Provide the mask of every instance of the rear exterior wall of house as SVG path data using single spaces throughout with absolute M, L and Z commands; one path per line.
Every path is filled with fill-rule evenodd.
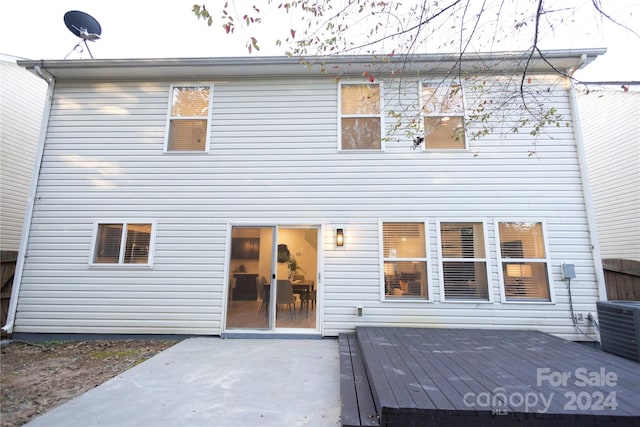
M 595 302 L 600 299 L 573 125 L 550 126 L 534 138 L 526 127 L 515 133 L 499 114 L 493 117 L 494 132 L 478 140 L 467 139 L 467 150 L 411 150 L 412 140 L 402 129 L 389 135 L 382 150 L 339 151 L 339 84 L 330 77 L 203 80 L 190 82 L 212 84 L 212 110 L 209 125 L 210 146 L 207 153 L 166 153 L 164 146 L 171 83 L 186 83 L 177 76 L 176 81 L 128 82 L 57 81 L 55 89 L 27 247 L 14 331 L 24 333 L 221 334 L 225 307 L 224 292 L 230 222 L 265 224 L 323 224 L 321 263 L 319 267 L 319 333 L 331 337 L 360 325 L 537 329 L 571 339 L 584 339 L 573 326 L 567 282 L 561 279 L 561 263 L 575 263 L 576 276 L 571 285 L 575 312 L 595 312 Z M 504 302 L 496 228 L 499 221 L 541 222 L 544 226 L 551 280 L 552 302 Z M 454 220 L 484 223 L 490 300 L 469 302 L 443 301 L 436 224 Z M 380 224 L 388 220 L 425 222 L 430 300 L 384 300 Z M 90 265 L 95 221 L 153 220 L 155 227 L 154 259 L 151 268 L 102 268 Z M 399 82 L 383 81 L 383 110 L 401 110 L 418 97 L 419 80 L 406 78 Z M 547 105 L 553 105 L 568 123 L 572 120 L 567 86 L 555 77 L 534 78 Z M 335 227 L 345 229 L 345 247 L 335 246 Z M 383 113 L 384 127 L 389 130 L 393 124 Z M 522 113 L 503 108 L 504 117 Z M 356 307 L 363 306 L 363 315 L 358 318 Z

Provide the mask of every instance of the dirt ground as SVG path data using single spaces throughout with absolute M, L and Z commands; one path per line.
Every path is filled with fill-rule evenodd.
M 3 344 L 0 348 L 0 427 L 20 426 L 55 407 L 95 387 L 178 342 L 166 340 L 122 340 L 120 341 L 75 341 L 34 343 L 12 342 Z

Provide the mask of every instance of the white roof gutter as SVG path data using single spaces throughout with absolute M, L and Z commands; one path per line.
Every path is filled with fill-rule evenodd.
M 286 57 L 236 57 L 200 58 L 131 59 L 31 60 L 18 61 L 19 65 L 31 70 L 38 66 L 45 68 L 55 79 L 106 80 L 133 80 L 171 78 L 191 78 L 198 79 L 232 77 L 296 76 L 359 75 L 365 72 L 404 74 L 448 74 L 453 69 L 476 73 L 510 73 L 523 71 L 529 57 L 528 52 L 494 52 L 496 53 L 396 55 L 392 57 L 363 55 L 335 56 L 305 58 L 304 64 L 298 58 Z M 576 69 L 585 65 L 606 52 L 606 49 L 582 49 L 578 50 L 556 50 L 542 51 L 544 58 L 536 54 L 529 60 L 527 71 L 531 73 L 546 73 L 562 70 Z

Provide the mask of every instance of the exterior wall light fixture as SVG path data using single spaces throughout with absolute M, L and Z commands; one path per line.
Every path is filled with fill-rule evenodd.
M 337 230 L 336 228 L 336 246 L 340 247 L 344 246 L 344 231 L 342 228 L 338 228 Z

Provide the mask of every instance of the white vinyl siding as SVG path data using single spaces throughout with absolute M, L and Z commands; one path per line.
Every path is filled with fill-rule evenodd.
M 640 261 L 640 92 L 634 91 L 625 92 L 617 85 L 613 88 L 591 90 L 587 93 L 579 93 L 577 97 L 592 197 L 596 219 L 601 254 L 603 258 L 619 258 Z
M 568 292 L 560 277 L 560 260 L 575 263 L 578 277 L 572 285 L 574 308 L 582 312 L 594 311 L 598 295 L 572 127 L 551 128 L 534 140 L 527 132 L 492 134 L 462 150 L 415 152 L 402 130 L 380 150 L 352 150 L 348 156 L 335 149 L 340 140 L 338 86 L 330 77 L 225 79 L 216 82 L 211 114 L 209 157 L 196 153 L 164 155 L 169 82 L 57 82 L 29 239 L 14 332 L 220 334 L 229 223 L 324 225 L 318 294 L 321 333 L 331 337 L 360 325 L 514 328 L 536 329 L 580 340 L 569 315 Z M 473 305 L 468 302 L 443 301 L 439 280 L 440 268 L 432 257 L 430 301 L 382 301 L 381 294 L 380 220 L 389 220 L 426 223 L 427 254 L 437 254 L 436 218 L 474 222 L 486 218 L 487 260 L 490 269 L 489 290 L 494 302 Z M 494 218 L 519 218 L 524 216 L 544 219 L 549 244 L 551 283 L 556 292 L 556 304 L 501 304 Z M 154 269 L 101 269 L 88 266 L 94 218 L 149 218 L 157 219 Z M 418 79 L 405 78 L 400 84 L 384 81 L 385 93 L 397 94 L 384 102 L 398 112 L 406 102 L 416 102 Z M 556 79 L 533 79 L 532 85 L 539 85 L 545 104 L 554 105 L 563 116 L 570 117 L 568 95 L 561 85 L 545 91 Z M 345 228 L 345 246 L 338 248 L 335 244 L 335 227 Z M 363 307 L 363 317 L 357 317 L 357 306 Z
M 19 247 L 28 195 L 34 170 L 35 157 L 40 133 L 42 117 L 47 90 L 46 82 L 18 66 L 13 57 L 0 55 L 0 75 L 2 79 L 0 86 L 0 154 L 0 250 L 17 251 Z

